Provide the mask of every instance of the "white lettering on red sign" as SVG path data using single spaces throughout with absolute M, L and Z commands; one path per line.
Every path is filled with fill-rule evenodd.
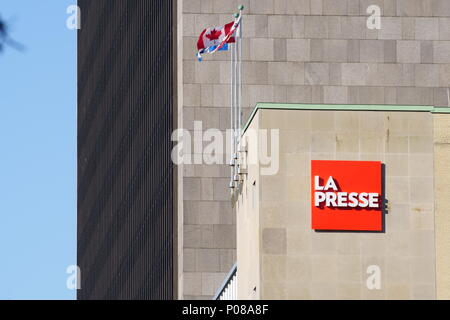
M 315 207 L 322 207 L 320 206 L 343 208 L 357 208 L 355 207 L 364 208 L 379 208 L 379 193 L 374 193 L 339 192 L 336 182 L 331 175 L 324 186 L 320 185 L 320 176 L 314 176 L 314 203 Z

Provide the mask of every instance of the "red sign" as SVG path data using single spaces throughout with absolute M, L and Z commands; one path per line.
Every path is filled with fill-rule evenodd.
M 311 187 L 312 195 L 311 199 L 312 215 L 312 229 L 319 230 L 337 230 L 382 231 L 382 171 L 381 162 L 377 161 L 333 161 L 311 160 Z

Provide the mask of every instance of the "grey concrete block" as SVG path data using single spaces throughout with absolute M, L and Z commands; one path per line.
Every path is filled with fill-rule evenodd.
M 329 64 L 325 63 L 306 63 L 305 68 L 305 83 L 311 85 L 325 85 L 329 84 L 330 81 L 329 76 L 330 76 L 329 71 Z
M 347 53 L 348 54 L 347 61 L 350 62 L 360 62 L 360 40 L 348 40 L 348 44 Z
M 250 0 L 249 11 L 252 14 L 273 14 L 274 12 L 274 0 Z
M 311 15 L 323 15 L 323 0 L 318 0 L 314 1 L 311 1 L 310 6 Z
M 243 96 L 243 105 L 250 108 L 254 108 L 258 102 L 273 102 L 273 85 L 248 85 L 243 87 L 243 92 L 248 93 Z
M 326 15 L 346 15 L 347 13 L 347 0 L 323 0 L 323 14 Z
M 306 16 L 305 19 L 305 37 L 313 39 L 314 38 L 327 38 L 328 34 L 328 27 L 326 17 L 320 16 Z
M 312 99 L 312 86 L 288 86 L 287 89 L 287 102 L 290 103 L 310 103 Z
M 196 60 L 197 44 L 198 37 L 189 37 L 185 36 L 184 38 L 183 36 L 183 60 L 190 60 L 192 61 Z
M 398 87 L 397 90 L 397 103 L 400 105 L 433 105 L 433 88 L 425 88 L 403 87 Z
M 349 90 L 349 99 L 352 100 L 348 103 L 361 104 L 384 104 L 385 98 L 384 87 L 351 87 L 351 90 Z
M 342 81 L 342 68 L 340 63 L 334 63 L 330 64 L 330 84 L 333 85 L 341 85 Z
M 202 107 L 200 108 L 196 108 L 195 111 L 195 120 L 197 121 L 201 121 L 202 123 L 203 129 L 206 130 L 206 128 L 218 128 L 220 124 L 219 114 L 215 107 Z M 222 105 L 223 106 L 229 106 L 229 99 L 228 101 L 228 105 L 226 102 L 222 102 L 219 95 L 217 93 L 217 102 L 215 101 L 216 106 Z M 215 89 L 213 89 L 217 91 L 219 90 Z M 214 86 L 218 86 L 220 85 L 216 85 Z M 213 94 L 216 95 L 216 93 Z M 225 93 L 224 96 L 226 95 Z
M 341 33 L 344 37 L 345 34 L 345 39 L 365 39 L 367 28 L 366 21 L 366 17 L 346 16 L 348 17 L 340 17 L 341 29 Z
M 197 107 L 200 106 L 200 86 L 196 84 L 184 84 L 183 89 L 183 102 L 185 106 Z
M 183 128 L 187 130 L 193 130 L 194 128 L 195 110 L 195 108 L 185 107 L 183 109 Z
M 357 16 L 360 15 L 360 1 L 358 0 L 347 0 L 347 15 Z
M 286 61 L 287 59 L 287 43 L 286 39 L 274 39 L 274 60 L 277 61 Z
M 193 60 L 189 61 L 188 60 L 184 60 L 183 63 L 183 83 L 188 84 L 194 84 L 195 82 L 195 64 L 197 62 Z
M 433 12 L 433 16 L 446 17 L 450 17 L 450 2 L 447 0 L 433 0 L 432 7 Z
M 348 43 L 347 40 L 323 40 L 323 61 L 328 62 L 347 62 L 348 53 L 347 51 L 348 47 Z
M 384 9 L 384 1 L 382 0 L 360 0 L 360 15 L 364 16 L 368 16 L 367 9 L 369 6 L 374 5 L 380 7 L 382 16 L 384 16 L 383 7 Z
M 352 87 L 348 87 L 348 103 L 351 104 L 359 104 L 359 87 L 353 86 Z
M 195 34 L 191 36 L 196 36 L 198 37 L 205 28 L 216 26 L 220 26 L 217 15 L 213 14 L 195 14 L 195 24 L 194 26 Z
M 292 16 L 284 15 L 274 15 L 268 17 L 268 23 L 269 37 L 272 38 L 292 38 L 293 26 L 293 21 Z
M 219 0 L 209 0 L 205 1 L 203 0 L 202 3 L 202 7 L 208 6 L 207 5 L 207 4 L 212 2 L 213 4 L 213 12 L 217 14 L 219 13 L 223 13 L 232 14 L 236 12 L 239 5 L 242 4 L 248 11 L 250 1 L 248 0 L 238 0 L 240 1 L 234 0 L 225 1 Z
M 327 30 L 328 38 L 331 39 L 344 39 L 346 38 L 343 33 L 342 30 L 342 21 L 344 17 L 342 16 L 326 16 Z
M 283 102 L 287 101 L 287 86 L 282 86 L 276 85 L 274 86 L 273 87 L 273 97 L 274 101 L 283 101 Z
M 322 86 L 311 86 L 311 103 L 316 103 L 323 104 L 324 102 L 324 87 Z
M 274 59 L 274 39 L 256 38 L 254 39 L 250 39 L 250 56 L 251 60 L 260 61 L 273 61 Z
M 215 225 L 213 226 L 214 238 L 214 244 L 215 248 L 229 249 L 233 249 L 236 248 L 236 226 L 234 225 Z
M 433 63 L 433 59 L 434 55 L 433 51 L 433 42 L 431 41 L 421 41 L 420 44 L 420 56 L 421 54 L 420 61 L 422 63 Z
M 287 60 L 290 61 L 296 61 L 300 62 L 309 61 L 310 57 L 309 58 L 310 52 L 310 41 L 305 39 L 287 39 Z
M 292 21 L 292 34 L 293 38 L 304 38 L 305 36 L 305 16 L 293 16 Z
M 402 39 L 402 22 L 401 18 L 395 17 L 385 17 L 387 18 L 382 19 L 382 23 L 381 28 L 379 31 L 379 39 L 392 39 L 394 40 L 398 39 Z
M 200 13 L 201 11 L 201 0 L 185 0 L 182 2 L 183 8 L 183 13 Z
M 206 60 L 199 63 L 195 63 L 195 74 L 197 75 L 201 75 L 201 77 L 196 77 L 196 79 L 197 83 L 208 84 L 215 83 L 217 80 L 217 76 L 220 72 L 220 64 L 214 61 L 206 61 Z
M 397 62 L 402 63 L 420 63 L 421 59 L 421 42 L 417 41 L 398 41 L 397 44 Z
M 305 68 L 304 63 L 298 62 L 271 62 L 268 67 L 269 77 L 269 84 L 280 85 L 303 85 L 305 76 Z
M 397 15 L 400 16 L 416 16 L 416 1 L 414 0 L 397 0 Z
M 433 43 L 433 59 L 434 63 L 442 63 L 442 64 L 446 63 L 450 63 L 450 41 L 437 41 Z
M 448 64 L 442 64 L 444 65 L 440 65 L 440 69 L 439 71 L 440 77 L 440 81 L 439 86 L 448 88 L 450 85 L 450 65 Z
M 293 14 L 296 15 L 309 15 L 311 11 L 310 4 L 311 0 L 286 0 L 287 2 L 287 13 Z
M 211 13 L 215 12 L 214 9 L 214 1 L 201 1 L 201 13 Z
M 201 274 L 201 294 L 204 296 L 213 296 L 216 292 L 220 285 L 224 280 L 226 275 L 226 273 L 205 272 Z M 212 299 L 210 297 L 208 300 Z
M 384 96 L 385 100 L 384 103 L 389 105 L 393 105 L 397 104 L 397 93 L 396 88 L 392 87 L 385 87 L 384 90 Z
M 215 249 L 206 249 L 198 248 L 200 249 L 196 249 L 196 260 L 197 270 L 195 271 L 206 272 L 220 272 L 220 270 L 219 250 Z
M 201 103 L 199 104 L 203 107 L 210 107 L 214 105 L 214 86 L 212 85 L 206 84 L 202 84 L 204 85 L 200 85 L 200 89 L 201 93 L 200 97 Z
M 397 15 L 402 16 L 411 16 L 409 17 L 416 16 L 423 17 L 432 16 L 432 0 L 397 0 Z
M 415 20 L 414 18 L 404 17 L 405 18 L 401 18 L 402 26 L 402 39 L 405 40 L 414 40 L 415 38 Z
M 220 272 L 229 272 L 233 265 L 235 264 L 236 260 L 236 250 L 234 249 L 220 249 L 222 250 L 219 250 L 220 268 Z
M 367 84 L 368 76 L 370 71 L 369 64 L 365 63 L 343 63 L 342 66 L 342 84 L 349 86 L 359 86 Z
M 287 0 L 274 0 L 274 13 L 277 14 L 287 14 L 288 12 L 288 4 Z
M 202 179 L 201 177 L 201 199 L 204 200 L 209 201 L 213 200 L 213 179 L 211 178 L 207 178 L 203 177 Z
M 439 18 L 439 39 L 442 40 L 450 40 L 450 18 Z
M 196 270 L 196 251 L 195 249 L 185 248 L 183 251 L 183 271 L 186 272 L 195 272 Z
M 268 38 L 268 15 L 246 15 L 245 18 L 243 30 L 243 38 Z
M 384 41 L 376 40 L 361 40 L 360 43 L 360 61 L 363 62 L 384 62 Z
M 313 62 L 323 62 L 324 60 L 323 51 L 324 53 L 324 46 L 323 42 L 326 40 L 320 39 L 311 39 L 310 42 L 310 61 Z
M 418 17 L 420 18 L 415 18 L 415 39 L 420 40 L 438 40 L 439 38 L 439 20 L 434 18 L 426 18 Z
M 377 64 L 370 66 L 367 84 L 373 86 L 414 86 L 414 65 L 408 64 Z
M 449 107 L 448 95 L 447 90 L 449 89 L 445 88 L 434 88 L 433 97 L 433 104 L 434 106 L 443 107 Z
M 415 86 L 420 87 L 435 87 L 439 86 L 439 65 L 433 64 L 416 64 L 415 67 Z
M 384 0 L 383 12 L 383 16 L 397 16 L 397 1 L 399 0 Z
M 397 41 L 393 40 L 388 40 L 384 42 L 384 62 L 387 63 L 393 63 L 397 62 Z
M 229 199 L 229 190 L 228 186 L 229 180 L 228 178 L 218 178 L 213 180 L 213 190 L 214 194 L 213 199 L 215 200 L 224 201 L 228 201 Z
M 192 14 L 183 14 L 183 36 L 190 36 L 194 37 L 197 35 L 197 38 L 199 34 L 197 34 L 196 35 L 195 24 L 195 19 L 196 15 Z
M 184 294 L 189 295 L 201 295 L 202 289 L 201 273 L 187 272 L 183 274 L 183 282 Z
M 268 84 L 268 62 L 250 61 L 246 61 L 242 63 L 242 80 L 244 84 Z
M 348 88 L 343 86 L 324 86 L 324 103 L 327 104 L 347 104 L 348 102 Z

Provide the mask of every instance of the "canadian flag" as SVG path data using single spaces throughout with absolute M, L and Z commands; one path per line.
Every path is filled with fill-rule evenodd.
M 197 44 L 197 50 L 198 48 L 197 56 L 198 60 L 202 62 L 202 53 L 214 53 L 220 50 L 228 50 L 228 43 L 234 43 L 235 39 L 234 35 L 240 24 L 242 17 L 241 13 L 236 20 L 221 27 L 213 27 L 204 29 L 199 38 Z
M 234 32 L 235 28 L 233 28 L 235 22 L 231 22 L 221 27 L 211 27 L 203 30 L 199 38 L 197 43 L 197 47 L 198 51 L 212 47 L 216 47 L 222 44 L 222 42 L 229 43 L 235 43 L 235 37 L 231 37 L 227 38 L 229 36 L 230 32 Z

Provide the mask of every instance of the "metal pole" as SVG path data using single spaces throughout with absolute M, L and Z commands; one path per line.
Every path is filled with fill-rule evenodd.
M 239 43 L 237 39 L 236 40 L 234 47 L 233 45 L 234 51 L 234 60 L 233 64 L 234 70 L 234 103 L 236 112 L 235 125 L 236 130 L 235 133 L 235 143 L 236 147 L 235 151 L 237 152 L 238 141 L 239 137 L 239 116 L 238 85 L 238 65 L 237 61 L 238 57 L 238 49 Z M 238 157 L 236 153 L 235 155 L 235 159 Z
M 232 141 L 230 159 L 231 171 L 230 184 L 230 188 L 233 188 L 234 186 L 235 164 L 234 155 L 236 151 L 235 138 L 235 118 L 236 118 L 234 94 L 234 76 L 235 78 L 234 71 L 234 49 L 232 44 L 229 45 L 232 46 L 230 54 L 230 76 L 231 96 L 230 103 L 231 111 L 230 109 L 231 117 L 231 137 Z
M 239 46 L 239 61 L 238 59 L 239 67 L 239 76 L 238 83 L 239 97 L 238 95 L 239 103 L 239 132 L 238 130 L 239 138 L 239 142 L 240 144 L 242 125 L 242 26 L 243 22 L 242 15 L 243 6 L 240 6 L 240 11 L 241 21 L 240 21 L 238 38 Z

